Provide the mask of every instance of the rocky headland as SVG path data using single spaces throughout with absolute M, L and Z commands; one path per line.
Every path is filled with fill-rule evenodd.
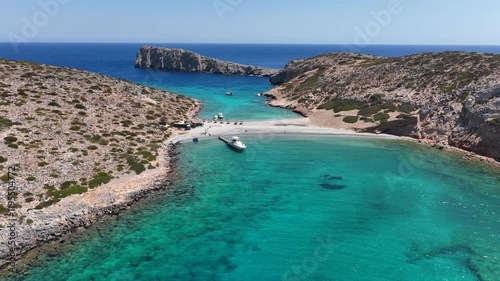
M 181 49 L 164 48 L 149 46 L 142 46 L 138 52 L 135 63 L 135 67 L 140 68 L 148 68 L 158 70 L 169 70 L 187 72 L 203 72 L 217 74 L 234 75 L 257 76 L 268 77 L 276 73 L 277 70 L 256 66 L 252 66 L 229 62 L 211 58 L 189 51 Z
M 163 124 L 189 119 L 197 113 L 201 106 L 198 101 L 179 95 L 80 70 L 0 59 L 0 162 L 2 186 L 0 190 L 0 266 L 7 266 L 13 254 L 16 260 L 32 249 L 51 241 L 59 240 L 74 229 L 88 227 L 107 214 L 116 214 L 151 191 L 164 188 L 169 183 L 170 159 L 165 142 L 173 132 Z M 17 242 L 14 251 L 9 246 L 9 241 Z
M 270 82 L 278 86 L 266 95 L 271 98 L 270 105 L 288 108 L 328 126 L 339 122 L 357 131 L 390 134 L 415 138 L 441 147 L 450 146 L 495 159 L 500 162 L 500 55 L 459 52 L 444 52 L 442 53 L 426 53 L 394 58 L 346 53 L 334 53 L 291 62 L 281 71 L 270 77 Z

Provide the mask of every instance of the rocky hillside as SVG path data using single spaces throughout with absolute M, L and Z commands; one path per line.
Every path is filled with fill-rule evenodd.
M 5 188 L 0 189 L 0 228 L 1 232 L 0 265 L 5 262 L 4 258 L 7 254 L 7 215 L 10 207 L 14 207 L 17 218 L 19 251 L 30 249 L 36 244 L 56 237 L 55 233 L 61 234 L 61 229 L 80 219 L 83 213 L 87 218 L 87 223 L 98 201 L 100 189 L 108 183 L 127 179 L 128 185 L 123 185 L 123 191 L 131 190 L 134 179 L 162 168 L 162 143 L 172 134 L 168 128 L 158 125 L 161 121 L 168 123 L 192 117 L 201 106 L 198 102 L 186 97 L 83 71 L 24 62 L 0 60 L 0 167 L 2 183 Z M 9 167 L 17 167 L 11 178 L 16 185 L 15 198 L 8 199 L 7 186 Z M 114 192 L 106 199 L 110 205 L 118 198 L 111 199 L 120 192 Z M 81 197 L 94 191 L 93 196 Z M 9 200 L 16 204 L 9 207 Z M 70 208 L 78 208 L 72 214 Z M 69 220 L 72 215 L 76 220 Z
M 443 53 L 427 53 L 395 58 L 391 58 L 347 53 L 335 53 L 302 60 L 292 61 L 281 71 L 271 77 L 269 81 L 279 86 L 269 94 L 276 98 L 269 104 L 276 106 L 290 108 L 306 116 L 322 111 L 334 111 L 332 118 L 338 118 L 353 125 L 360 124 L 364 131 L 381 132 L 414 137 L 457 147 L 500 160 L 500 55 L 457 52 L 445 52 Z
M 139 68 L 149 68 L 163 70 L 171 70 L 189 72 L 204 72 L 218 74 L 235 75 L 258 76 L 268 77 L 277 72 L 276 70 L 255 66 L 251 66 L 234 63 L 211 58 L 192 52 L 181 49 L 173 49 L 148 46 L 144 46 L 138 51 L 135 66 Z

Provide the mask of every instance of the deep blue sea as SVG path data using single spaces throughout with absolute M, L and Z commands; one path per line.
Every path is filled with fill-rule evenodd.
M 38 260 L 21 279 L 29 281 L 106 280 L 191 280 L 244 281 L 248 280 L 317 281 L 391 280 L 400 281 L 500 281 L 500 174 L 489 167 L 471 164 L 456 155 L 401 141 L 341 136 L 330 137 L 257 135 L 244 137 L 248 148 L 244 153 L 235 153 L 216 139 L 181 145 L 178 171 L 182 176 L 165 193 L 146 200 L 143 204 L 106 224 L 88 229 L 73 242 L 64 244 L 64 252 L 57 254 L 40 254 Z M 141 44 L 25 44 L 17 54 L 7 43 L 0 45 L 0 57 L 82 69 L 180 93 L 202 100 L 205 106 L 200 115 L 206 118 L 223 111 L 229 119 L 273 119 L 297 117 L 289 111 L 268 107 L 255 94 L 273 88 L 265 78 L 170 72 L 157 72 L 133 68 L 135 55 Z M 248 64 L 279 68 L 291 60 L 332 52 L 349 50 L 347 46 L 307 45 L 257 45 L 153 44 L 161 46 L 185 48 L 212 57 Z M 386 56 L 397 56 L 430 51 L 457 50 L 500 53 L 500 47 L 448 46 L 366 46 L 353 51 Z M 223 95 L 228 89 L 236 93 L 233 98 Z

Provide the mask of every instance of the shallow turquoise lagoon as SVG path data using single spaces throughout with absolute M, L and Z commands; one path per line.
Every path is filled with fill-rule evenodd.
M 148 81 L 138 81 L 150 86 L 170 91 L 188 96 L 203 101 L 203 107 L 198 117 L 206 119 L 211 119 L 220 112 L 224 113 L 226 119 L 233 121 L 244 120 L 261 120 L 295 118 L 299 118 L 301 116 L 286 109 L 274 108 L 266 105 L 266 98 L 257 96 L 260 93 L 268 91 L 274 87 L 269 83 L 268 78 L 258 77 L 233 76 L 223 75 L 213 75 L 205 73 L 187 73 L 154 71 L 144 71 Z M 234 92 L 234 96 L 229 96 L 224 93 L 229 92 Z
M 481 167 L 462 161 L 458 156 L 399 141 L 345 137 L 255 136 L 244 138 L 249 148 L 244 153 L 236 153 L 217 140 L 204 140 L 198 144 L 188 143 L 181 147 L 180 171 L 183 176 L 168 192 L 157 196 L 105 226 L 93 227 L 72 244 L 67 245 L 63 254 L 56 256 L 42 255 L 40 264 L 29 271 L 24 280 L 231 280 L 467 280 L 500 280 L 500 175 Z

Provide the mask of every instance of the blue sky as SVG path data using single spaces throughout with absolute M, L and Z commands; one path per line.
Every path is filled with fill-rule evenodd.
M 451 1 L 409 0 L 203 0 L 34 0 L 0 0 L 0 41 L 21 40 L 32 42 L 90 42 L 225 43 L 299 43 L 322 44 L 433 44 L 500 45 L 499 16 L 500 0 L 457 0 Z M 52 4 L 44 8 L 42 3 Z

